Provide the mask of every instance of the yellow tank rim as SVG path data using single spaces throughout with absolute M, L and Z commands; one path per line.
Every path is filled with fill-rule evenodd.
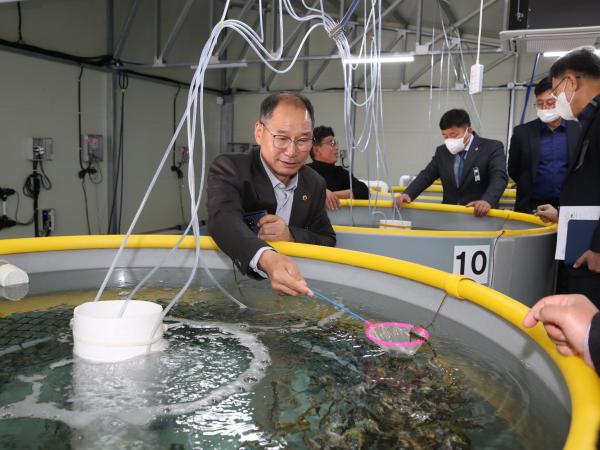
M 600 380 L 593 369 L 588 367 L 580 357 L 565 357 L 559 354 L 540 324 L 532 329 L 523 328 L 522 321 L 528 309 L 519 302 L 501 293 L 479 284 L 463 276 L 449 273 L 417 264 L 392 258 L 349 250 L 302 244 L 280 242 L 270 244 L 280 252 L 293 257 L 314 259 L 359 267 L 406 278 L 443 290 L 455 297 L 469 301 L 490 311 L 510 323 L 537 343 L 552 359 L 564 377 L 571 399 L 571 422 L 564 450 L 596 450 L 595 442 L 600 424 Z M 0 254 L 4 255 L 53 251 L 87 250 L 92 249 L 117 249 L 124 238 L 120 235 L 92 235 L 90 236 L 67 236 L 2 240 L 0 246 Z M 132 235 L 126 243 L 126 248 L 172 248 L 180 236 L 170 235 Z M 209 237 L 201 237 L 201 248 L 207 250 L 219 250 L 214 241 Z M 195 249 L 194 238 L 190 236 L 183 240 L 180 248 Z
M 413 236 L 452 237 L 495 237 L 504 236 L 509 237 L 550 233 L 556 232 L 557 228 L 556 224 L 549 224 L 542 221 L 536 216 L 528 214 L 507 210 L 491 209 L 487 216 L 507 220 L 511 220 L 528 223 L 537 226 L 533 228 L 514 230 L 510 229 L 489 231 L 456 231 L 434 230 L 389 230 L 373 228 L 335 225 L 334 229 L 338 231 L 367 233 L 394 234 Z M 451 213 L 473 215 L 473 208 L 460 205 L 452 205 L 436 203 L 411 202 L 413 203 L 403 205 L 403 209 L 413 209 Z M 341 207 L 349 207 L 351 202 L 353 207 L 392 208 L 393 204 L 392 200 L 351 200 L 345 199 L 340 201 Z
M 428 192 L 443 193 L 443 188 L 440 183 L 434 183 L 434 184 L 425 189 L 424 192 Z M 510 198 L 516 198 L 516 189 L 505 189 L 501 197 Z M 402 192 L 407 188 L 404 186 L 393 186 L 390 188 L 392 192 Z

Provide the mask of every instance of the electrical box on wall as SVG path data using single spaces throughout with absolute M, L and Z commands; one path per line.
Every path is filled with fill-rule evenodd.
M 41 229 L 46 232 L 50 231 L 54 231 L 55 227 L 55 209 L 44 209 L 40 211 L 40 219 Z
M 26 158 L 31 161 L 54 160 L 53 142 L 53 138 L 41 138 L 33 137 L 27 139 L 25 151 L 26 153 Z
M 83 136 L 83 158 L 85 162 L 99 162 L 103 160 L 103 136 L 94 134 L 87 134 Z

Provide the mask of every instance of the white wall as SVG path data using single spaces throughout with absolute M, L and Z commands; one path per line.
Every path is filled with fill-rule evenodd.
M 25 144 L 28 137 L 50 137 L 54 139 L 55 160 L 43 164 L 53 184 L 52 190 L 41 192 L 39 209 L 54 208 L 56 212 L 56 235 L 87 234 L 81 183 L 78 177 L 77 88 L 78 66 L 0 51 L 0 187 L 10 187 L 20 192 L 25 179 L 32 170 L 31 163 L 25 159 Z M 172 108 L 176 87 L 131 77 L 125 98 L 125 121 L 124 144 L 125 166 L 124 205 L 121 231 L 125 232 L 172 135 Z M 23 40 L 29 44 L 83 56 L 100 55 L 106 52 L 106 0 L 57 0 L 53 1 L 31 0 L 23 3 Z M 142 232 L 180 225 L 179 181 L 170 169 L 170 157 L 135 231 Z M 107 136 L 107 103 L 110 74 L 92 69 L 85 69 L 82 80 L 82 132 Z M 191 58 L 199 53 L 204 43 L 201 34 L 207 34 L 205 5 L 196 4 L 174 48 L 171 60 Z M 140 16 L 135 21 L 131 39 L 125 47 L 124 56 L 140 62 L 150 55 L 143 53 L 153 46 L 147 42 L 153 25 L 151 2 L 141 2 Z M 106 160 L 100 165 L 105 178 L 98 186 L 87 182 L 92 233 L 106 233 L 110 192 L 106 182 Z M 215 95 L 207 93 L 205 97 L 206 113 L 207 160 L 212 160 L 220 148 L 220 110 Z M 0 4 L 0 39 L 17 40 L 17 12 L 15 3 Z M 164 14 L 163 43 L 184 1 L 174 0 Z M 0 229 L 0 238 L 33 236 L 33 225 Z M 131 2 L 115 2 L 115 29 L 118 36 L 123 19 Z M 21 195 L 19 221 L 27 221 L 32 215 L 32 200 Z M 177 100 L 177 117 L 179 121 L 187 100 L 188 90 L 182 89 Z M 163 75 L 189 79 L 190 68 L 181 71 L 173 70 Z M 190 218 L 187 182 L 184 178 L 185 217 Z M 14 195 L 8 202 L 8 215 L 13 218 L 17 201 Z M 196 166 L 200 170 L 200 143 L 198 138 Z M 201 219 L 206 218 L 205 197 L 199 215 Z M 209 73 L 206 79 L 220 82 L 220 76 Z M 178 140 L 179 145 L 187 145 L 185 132 Z
M 44 163 L 45 170 L 54 185 L 50 191 L 41 191 L 39 209 L 56 208 L 56 234 L 83 234 L 86 229 L 81 184 L 78 178 L 77 105 L 77 78 L 79 71 L 77 67 L 54 63 L 4 52 L 0 52 L 0 84 L 3 92 L 0 109 L 0 186 L 13 188 L 19 192 L 21 197 L 19 221 L 27 221 L 32 215 L 32 200 L 23 196 L 22 187 L 25 179 L 32 171 L 32 165 L 25 157 L 27 137 L 51 137 L 54 141 L 55 160 Z M 106 135 L 105 112 L 106 76 L 98 72 L 84 72 L 82 96 L 82 113 L 83 133 L 89 133 Z M 95 230 L 105 222 L 106 206 L 106 184 L 92 185 L 88 183 L 91 218 Z M 33 225 L 0 230 L 0 237 L 33 236 Z M 8 214 L 13 218 L 16 205 L 16 195 L 9 198 Z M 106 172 L 104 162 L 101 169 Z

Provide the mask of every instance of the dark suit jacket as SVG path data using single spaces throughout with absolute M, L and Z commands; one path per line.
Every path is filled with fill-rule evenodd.
M 208 230 L 220 248 L 230 257 L 241 272 L 255 278 L 255 272 L 249 268 L 249 263 L 259 249 L 268 245 L 254 234 L 243 220 L 243 214 L 266 209 L 269 214 L 275 214 L 277 206 L 274 190 L 260 159 L 260 149 L 255 149 L 248 153 L 240 154 L 222 154 L 216 158 L 209 169 L 207 190 L 208 206 Z M 325 209 L 325 183 L 322 177 L 310 168 L 303 166 L 299 172 L 298 185 L 294 192 L 289 228 L 296 242 L 330 246 L 335 246 L 336 237 Z
M 327 188 L 332 192 L 343 190 L 350 189 L 350 175 L 349 171 L 340 166 L 333 164 L 329 164 L 316 160 L 306 165 L 321 175 L 325 180 Z M 369 190 L 367 185 L 356 178 L 352 174 L 352 190 L 353 198 L 358 199 L 369 199 Z
M 450 204 L 460 204 L 464 205 L 474 200 L 485 200 L 493 207 L 497 207 L 500 198 L 506 186 L 508 178 L 506 171 L 506 161 L 502 142 L 483 138 L 475 134 L 465 160 L 461 184 L 457 187 L 454 174 L 454 155 L 450 154 L 445 145 L 438 146 L 431 161 L 410 184 L 405 191 L 414 201 L 417 197 L 439 177 L 443 186 L 443 203 Z M 475 173 L 476 168 L 478 169 L 480 180 L 476 182 Z
M 596 105 L 592 118 L 584 124 L 574 157 L 574 163 L 569 169 L 564 182 L 560 197 L 560 206 L 579 206 L 600 205 L 600 104 Z M 600 252 L 600 221 L 592 239 L 591 250 L 595 252 Z
M 588 338 L 588 347 L 591 358 L 596 371 L 600 376 L 600 313 L 596 313 L 592 320 Z
M 534 120 L 514 128 L 513 134 L 510 142 L 508 164 L 508 171 L 510 176 L 517 184 L 517 195 L 515 205 L 515 211 L 526 212 L 530 213 L 534 183 L 540 158 L 540 137 L 543 124 L 538 118 Z M 568 166 L 571 167 L 575 156 L 577 142 L 580 134 L 580 125 L 574 121 L 566 121 L 567 145 L 568 143 L 569 162 Z

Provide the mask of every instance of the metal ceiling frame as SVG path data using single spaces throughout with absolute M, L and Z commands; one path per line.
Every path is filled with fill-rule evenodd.
M 125 15 L 116 40 L 113 21 L 115 12 L 113 8 L 108 25 L 113 41 L 111 46 L 113 63 L 107 66 L 107 70 L 134 70 L 189 67 L 195 65 L 196 61 L 184 62 L 167 61 L 178 42 L 178 38 L 194 5 L 194 0 L 181 1 L 175 22 L 169 29 L 163 44 L 163 5 L 163 0 L 152 0 L 153 12 L 153 62 L 135 63 L 121 60 L 141 7 L 148 4 L 138 0 L 131 0 L 124 8 Z M 387 32 L 386 40 L 391 39 L 383 49 L 384 54 L 390 52 L 402 41 L 402 51 L 406 51 L 409 36 L 413 36 L 421 48 L 415 54 L 417 60 L 432 56 L 434 64 L 441 58 L 441 51 L 434 46 L 445 37 L 438 32 L 423 29 L 424 0 L 409 0 L 417 3 L 416 27 L 409 24 L 398 9 L 408 0 L 381 0 L 382 13 L 379 19 L 383 30 Z M 223 67 L 229 65 L 263 64 L 261 58 L 247 58 L 251 47 L 244 41 L 236 58 L 228 58 L 228 46 L 237 34 L 234 30 L 225 30 L 214 54 L 221 64 L 210 64 L 222 72 L 222 89 L 235 89 L 240 73 L 239 69 Z M 321 49 L 306 47 L 297 59 L 302 65 L 302 89 L 308 91 L 319 91 L 319 83 L 331 61 L 339 59 L 336 46 L 332 43 L 333 47 L 329 54 L 310 54 Z M 446 29 L 447 34 L 457 32 L 463 45 L 462 54 L 469 54 L 474 52 L 467 44 L 475 43 L 476 39 L 461 36 L 461 26 L 479 15 L 479 7 L 474 8 L 458 20 L 447 0 L 431 0 L 436 2 L 450 23 Z M 514 54 L 501 50 L 500 39 L 482 39 L 480 53 L 497 54 L 498 58 L 485 67 L 485 73 L 511 60 Z M 261 7 L 270 15 L 264 20 L 267 26 L 266 45 L 275 51 L 277 44 L 277 14 L 271 14 L 279 8 L 276 0 L 264 1 Z M 290 56 L 297 48 L 298 36 L 309 28 L 310 23 L 298 23 L 293 30 L 287 31 L 283 47 L 283 58 L 275 63 L 280 67 L 291 60 Z M 243 21 L 251 17 L 255 29 L 258 23 L 256 13 L 260 5 L 256 0 L 240 1 L 231 1 L 231 5 L 239 7 L 233 14 Z M 352 50 L 361 41 L 363 25 L 360 13 L 355 13 L 346 28 Z M 400 88 L 405 89 L 432 67 L 430 58 L 423 66 L 405 83 L 406 66 L 400 66 Z M 273 84 L 278 74 L 274 72 L 270 73 L 262 66 L 260 73 L 260 84 L 257 91 L 268 91 Z M 215 14 L 220 15 L 226 0 L 209 0 L 209 24 L 215 24 Z M 336 11 L 330 13 L 332 17 L 342 17 L 348 0 L 324 0 Z M 509 0 L 504 0 L 503 28 L 507 22 L 509 11 Z M 484 10 L 495 4 L 500 0 L 487 0 L 483 5 Z M 359 75 L 354 81 L 358 87 L 365 79 Z M 314 0 L 310 7 L 317 7 L 320 1 Z M 393 23 L 385 20 L 390 17 L 394 19 Z M 451 48 L 446 54 L 458 51 Z M 109 4 L 115 0 L 106 0 Z

